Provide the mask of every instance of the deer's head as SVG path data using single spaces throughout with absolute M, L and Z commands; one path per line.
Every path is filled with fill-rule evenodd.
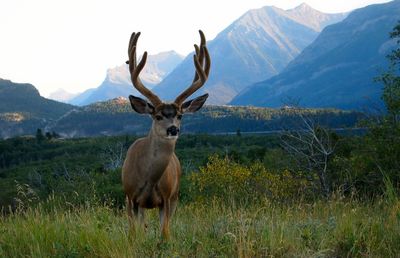
M 188 101 L 184 101 L 196 91 L 203 86 L 207 79 L 210 71 L 211 60 L 207 49 L 205 37 L 201 29 L 200 32 L 201 41 L 200 46 L 195 45 L 195 54 L 193 57 L 196 70 L 192 84 L 171 103 L 163 103 L 160 98 L 143 85 L 139 77 L 141 71 L 145 65 L 147 57 L 147 52 L 144 53 L 138 65 L 136 59 L 136 46 L 140 33 L 132 33 L 128 49 L 129 61 L 127 61 L 131 75 L 131 79 L 134 86 L 140 93 L 148 99 L 148 101 L 138 97 L 130 95 L 129 98 L 132 108 L 137 112 L 141 114 L 149 114 L 153 120 L 152 130 L 159 137 L 167 139 L 177 139 L 179 134 L 182 116 L 186 113 L 193 113 L 200 109 L 206 101 L 208 93 Z

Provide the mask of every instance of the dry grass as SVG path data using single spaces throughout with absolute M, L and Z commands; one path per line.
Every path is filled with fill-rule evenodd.
M 239 205 L 223 203 L 215 201 L 207 205 L 193 203 L 179 207 L 173 221 L 171 240 L 167 243 L 160 241 L 159 235 L 157 211 L 150 211 L 147 218 L 149 225 L 147 232 L 129 233 L 125 212 L 104 206 L 85 205 L 85 207 L 65 209 L 48 202 L 36 208 L 4 217 L 0 219 L 0 257 L 400 257 L 400 202 L 386 203 L 383 199 L 370 203 L 361 203 L 356 201 L 332 200 L 330 201 L 319 201 L 313 204 L 301 203 L 287 205 L 283 204 L 273 204 L 267 201 L 260 205 Z

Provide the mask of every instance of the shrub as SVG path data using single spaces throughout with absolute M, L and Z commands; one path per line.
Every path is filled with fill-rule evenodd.
M 217 155 L 209 156 L 207 164 L 200 168 L 199 172 L 192 172 L 183 182 L 189 186 L 183 186 L 189 193 L 187 197 L 193 200 L 200 201 L 211 198 L 215 198 L 224 200 L 245 201 L 254 201 L 266 198 L 273 200 L 288 200 L 302 196 L 311 188 L 309 183 L 301 177 L 297 178 L 286 169 L 280 173 L 272 173 L 266 169 L 262 163 L 258 161 L 250 165 L 246 166 L 233 161 L 226 157 L 222 158 Z

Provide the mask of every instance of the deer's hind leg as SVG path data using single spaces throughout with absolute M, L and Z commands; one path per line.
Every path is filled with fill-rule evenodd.
M 138 208 L 138 213 L 137 217 L 140 224 L 142 228 L 146 231 L 148 226 L 146 222 L 145 209 L 141 207 Z
M 175 214 L 178 202 L 178 191 L 176 194 L 175 193 L 171 199 L 170 204 L 170 212 L 169 216 L 171 219 L 174 214 Z
M 126 201 L 127 205 L 126 207 L 128 216 L 129 225 L 131 230 L 134 231 L 135 229 L 135 220 L 138 216 L 138 205 L 133 201 L 132 197 L 131 197 L 127 195 L 126 197 Z

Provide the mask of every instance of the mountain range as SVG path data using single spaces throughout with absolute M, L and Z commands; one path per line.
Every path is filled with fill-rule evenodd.
M 286 65 L 314 40 L 325 26 L 342 20 L 347 14 L 327 14 L 314 10 L 305 3 L 293 9 L 285 10 L 270 6 L 248 11 L 224 30 L 217 35 L 215 39 L 207 43 L 212 61 L 211 74 L 205 86 L 198 91 L 197 96 L 209 91 L 210 95 L 208 100 L 209 104 L 226 104 L 249 84 L 263 80 L 275 75 L 284 69 Z M 182 63 L 165 78 L 161 83 L 154 87 L 154 91 L 163 99 L 172 100 L 190 84 L 194 74 L 193 54 L 189 54 Z
M 382 85 L 374 82 L 374 78 L 388 67 L 386 55 L 399 43 L 389 38 L 389 34 L 400 19 L 400 0 L 396 0 L 388 3 L 368 6 L 347 14 L 323 14 L 305 5 L 286 11 L 275 7 L 267 7 L 249 11 L 210 41 L 208 46 L 212 59 L 212 67 L 210 77 L 206 85 L 195 94 L 211 93 L 207 105 L 218 103 L 252 107 L 219 107 L 211 116 L 209 108 L 192 117 L 195 120 L 211 119 L 216 114 L 244 109 L 246 114 L 251 113 L 254 106 L 275 108 L 294 103 L 303 107 L 322 108 L 330 107 L 334 108 L 358 110 L 374 106 L 382 107 L 383 103 L 380 98 Z M 88 90 L 72 99 L 68 93 L 61 91 L 51 97 L 70 101 L 79 105 L 88 105 L 83 107 L 65 104 L 43 98 L 32 84 L 20 84 L 0 79 L 0 119 L 1 137 L 31 133 L 37 128 L 56 129 L 68 135 L 91 135 L 136 132 L 143 132 L 147 122 L 130 110 L 126 99 L 119 98 L 110 102 L 97 102 L 138 93 L 131 84 L 127 66 L 124 64 L 108 70 L 106 78 L 100 87 Z M 185 58 L 174 52 L 167 52 L 149 57 L 145 69 L 141 75 L 142 80 L 164 100 L 171 100 L 186 87 L 190 84 L 194 73 L 193 61 L 190 54 Z M 220 125 L 222 128 L 249 127 L 243 124 L 243 113 Z M 120 117 L 120 125 L 108 125 L 117 112 Z M 251 128 L 271 128 L 257 123 L 248 121 Z M 189 131 L 196 131 L 196 122 L 192 124 Z
M 75 96 L 64 91 L 59 91 L 54 94 L 50 95 L 51 98 L 81 106 L 96 102 L 115 98 L 121 96 L 127 97 L 131 94 L 140 95 L 136 89 L 132 85 L 128 68 L 128 64 L 124 64 L 107 70 L 106 77 L 100 86 L 96 88 L 89 89 Z M 159 83 L 183 60 L 184 57 L 174 51 L 167 51 L 169 52 L 164 52 L 154 55 L 149 55 L 147 60 L 146 65 L 140 75 L 143 82 L 150 88 L 152 88 Z M 69 96 L 69 97 L 63 99 L 63 96 Z
M 196 95 L 206 92 L 212 92 L 208 100 L 210 104 L 226 104 L 249 84 L 266 79 L 277 74 L 308 45 L 313 41 L 325 26 L 342 20 L 347 14 L 326 14 L 315 10 L 305 3 L 293 9 L 285 10 L 270 6 L 248 11 L 224 30 L 213 40 L 208 42 L 208 46 L 212 60 L 212 68 L 210 77 L 206 85 Z M 191 83 L 194 73 L 192 53 L 185 58 L 172 51 L 149 56 L 145 67 L 141 74 L 141 78 L 151 90 L 154 86 L 154 90 L 163 100 L 172 100 Z M 50 95 L 51 98 L 80 106 L 121 96 L 126 97 L 130 94 L 139 94 L 132 87 L 127 66 L 124 64 L 108 70 L 104 81 L 99 87 L 90 89 L 76 96 L 60 91 Z
M 374 82 L 374 77 L 378 76 L 387 66 L 386 56 L 397 43 L 389 38 L 389 34 L 400 19 L 400 1 L 393 1 L 385 4 L 371 5 L 354 11 L 343 21 L 325 28 L 317 38 L 278 75 L 269 79 L 250 85 L 233 99 L 229 104 L 236 105 L 248 105 L 270 107 L 281 107 L 288 100 L 300 103 L 300 106 L 309 107 L 332 107 L 344 109 L 361 109 L 373 106 L 382 106 L 381 95 L 381 85 Z

